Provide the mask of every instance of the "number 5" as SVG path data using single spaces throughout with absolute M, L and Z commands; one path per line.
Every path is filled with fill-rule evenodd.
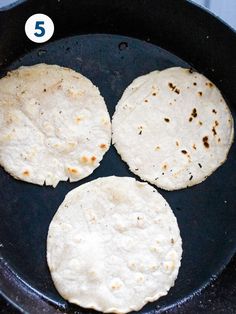
M 40 25 L 44 25 L 44 21 L 36 21 L 35 28 L 35 30 L 39 30 L 40 31 L 39 33 L 37 32 L 34 33 L 35 36 L 40 37 L 44 36 L 45 32 L 45 28 Z

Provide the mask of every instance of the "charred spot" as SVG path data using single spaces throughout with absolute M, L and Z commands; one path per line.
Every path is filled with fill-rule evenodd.
M 202 167 L 201 163 L 198 163 L 198 165 L 201 169 Z
M 206 136 L 205 137 L 204 136 L 202 140 L 203 140 L 204 147 L 205 146 L 207 148 L 209 148 L 208 137 Z
M 214 126 L 213 125 L 212 131 L 214 136 L 218 134 L 217 133 Z
M 146 99 L 143 101 L 147 103 L 149 101 Z
M 196 150 L 196 145 L 194 143 L 192 147 L 194 147 L 192 148 Z
M 139 169 L 140 168 L 135 168 L 135 171 L 138 171 Z
M 170 119 L 169 118 L 165 118 L 163 119 L 167 122 L 170 122 Z
M 212 110 L 212 111 L 215 115 L 217 113 L 215 109 Z
M 162 172 L 162 175 L 164 175 L 164 172 Z
M 193 73 L 193 69 L 191 68 L 189 68 L 188 71 L 191 75 Z
M 168 85 L 172 91 L 173 91 L 178 94 L 180 94 L 180 90 L 176 87 L 177 86 L 172 83 L 168 83 Z
M 215 121 L 215 126 L 218 126 L 219 124 L 219 122 L 217 121 Z M 230 120 L 229 121 L 230 123 Z
M 171 244 L 174 244 L 174 240 L 175 239 L 171 238 Z
M 202 96 L 203 94 L 200 90 L 198 93 L 199 96 Z
M 180 151 L 184 154 L 187 154 L 187 151 L 186 150 L 182 150 Z
M 211 88 L 213 87 L 213 83 L 209 82 L 206 82 L 205 85 Z
M 59 111 L 59 114 L 63 113 L 61 112 L 63 111 Z
M 167 169 L 167 164 L 164 164 L 162 168 L 165 170 Z
M 192 85 L 197 86 L 197 83 L 195 82 L 192 83 L 194 84 Z
M 197 112 L 196 108 L 193 108 L 191 115 L 191 116 L 195 118 L 196 116 L 197 118 Z
M 46 92 L 47 91 L 45 87 L 43 91 Z
M 193 119 L 191 116 L 189 119 L 189 121 L 190 123 Z
M 173 90 L 177 87 L 174 85 L 173 84 L 173 83 L 168 83 L 168 85 L 172 91 Z
M 153 180 L 158 180 L 160 178 L 157 177 Z
M 139 131 L 138 135 L 141 135 L 143 131 L 143 127 L 141 125 L 139 128 L 138 126 Z
M 154 96 L 158 95 L 154 92 L 151 94 Z
M 155 150 L 159 150 L 160 148 L 160 146 L 156 146 Z
M 179 146 L 179 142 L 177 140 L 176 142 L 176 146 L 178 147 Z
M 222 141 L 220 140 L 222 139 L 218 138 L 218 142 Z
M 200 120 L 199 123 L 199 125 L 202 125 L 203 124 Z
M 191 175 L 189 179 L 189 181 L 191 181 L 193 177 L 193 175 Z

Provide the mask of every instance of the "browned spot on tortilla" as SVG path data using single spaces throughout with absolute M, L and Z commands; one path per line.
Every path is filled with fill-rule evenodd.
M 80 159 L 81 163 L 85 163 L 84 164 L 88 162 L 88 158 L 86 156 L 82 156 Z
M 180 151 L 184 154 L 187 154 L 187 151 L 186 150 L 182 150 Z
M 214 126 L 213 125 L 212 131 L 214 136 L 217 134 L 217 133 Z
M 196 145 L 194 144 L 192 145 L 193 149 L 197 150 L 196 149 Z
M 188 71 L 191 75 L 193 73 L 193 69 L 191 68 L 189 68 Z
M 175 243 L 173 238 L 171 238 L 171 244 L 174 244 Z
M 196 116 L 197 118 L 197 112 L 196 108 L 193 108 L 191 115 L 191 116 L 195 118 Z
M 78 172 L 75 168 L 71 168 L 69 167 L 67 168 L 69 173 L 74 174 L 78 173 Z
M 213 87 L 213 83 L 209 82 L 206 82 L 205 85 L 211 88 Z
M 29 176 L 29 171 L 27 170 L 26 169 L 23 173 L 24 176 Z
M 169 118 L 165 118 L 163 119 L 167 122 L 170 122 L 170 119 Z
M 176 146 L 178 147 L 179 146 L 179 142 L 177 140 L 176 142 Z
M 160 148 L 160 146 L 156 146 L 155 150 L 159 150 Z
M 156 92 L 153 92 L 152 95 L 155 96 L 157 95 Z
M 200 90 L 198 93 L 199 96 L 202 96 L 203 94 Z
M 204 146 L 207 148 L 209 148 L 210 144 L 209 146 L 208 140 L 208 136 L 204 136 L 206 137 L 203 137 L 203 140 L 202 138 Z
M 167 170 L 168 165 L 166 164 L 165 163 L 162 167 L 163 170 Z
M 216 127 L 217 125 L 218 127 L 219 123 L 216 119 L 215 124 Z M 230 123 L 230 120 L 229 121 Z
M 146 99 L 143 101 L 147 103 L 149 101 Z
M 222 139 L 218 138 L 218 142 L 222 141 L 220 140 Z
M 172 83 L 170 83 L 172 82 L 168 83 L 168 85 L 172 91 L 173 91 L 178 94 L 180 94 L 180 90 Z
M 212 111 L 215 115 L 217 113 L 215 109 L 212 110 Z
M 174 85 L 173 84 L 173 83 L 169 82 L 168 85 L 172 91 L 173 90 L 177 87 Z
M 91 160 L 93 163 L 96 159 L 96 157 L 94 156 L 93 157 L 92 155 Z
M 220 99 L 220 102 L 223 102 L 223 99 Z
M 106 144 L 100 144 L 100 148 L 103 149 L 105 149 L 107 147 Z
M 76 120 L 77 123 L 80 123 L 81 119 L 80 117 L 77 117 Z
M 191 116 L 189 119 L 189 121 L 190 123 L 193 119 Z
M 198 84 L 195 82 L 192 84 L 195 86 Z
M 202 125 L 203 124 L 200 120 L 199 123 L 199 125 Z
M 46 92 L 47 91 L 45 87 L 43 91 L 44 92 Z

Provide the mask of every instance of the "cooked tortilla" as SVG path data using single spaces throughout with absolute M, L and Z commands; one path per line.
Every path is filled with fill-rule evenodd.
M 103 312 L 124 313 L 142 308 L 147 302 L 151 302 L 167 294 L 168 290 L 173 286 L 179 270 L 182 252 L 182 243 L 176 219 L 170 207 L 161 195 L 152 187 L 148 184 L 139 182 L 132 178 L 112 176 L 98 179 L 82 185 L 68 193 L 52 220 L 49 228 L 47 242 L 47 261 L 55 285 L 58 291 L 66 300 L 86 308 L 91 308 Z
M 0 164 L 14 177 L 21 180 L 41 185 L 45 184 L 56 186 L 59 181 L 77 181 L 91 174 L 98 166 L 110 144 L 111 130 L 109 115 L 104 100 L 100 94 L 98 88 L 94 86 L 90 80 L 73 70 L 53 65 L 40 64 L 35 66 L 22 67 L 9 73 L 0 80 Z
M 170 68 L 159 72 L 155 71 L 142 77 L 142 84 L 137 86 L 137 79 L 126 89 L 116 108 L 112 123 L 113 135 L 113 142 L 122 159 L 127 163 L 131 171 L 141 178 L 166 190 L 175 190 L 188 187 L 202 182 L 225 161 L 233 140 L 233 119 L 229 109 L 218 88 L 204 76 L 189 69 L 177 68 Z

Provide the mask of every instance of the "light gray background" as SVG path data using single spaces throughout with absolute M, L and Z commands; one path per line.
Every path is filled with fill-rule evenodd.
M 207 8 L 211 11 L 216 15 L 220 17 L 227 23 L 233 27 L 236 31 L 236 0 L 191 0 L 194 2 Z M 17 0 L 0 0 L 0 7 L 3 7 L 8 5 L 16 1 Z M 180 0 L 175 0 L 178 1 Z

